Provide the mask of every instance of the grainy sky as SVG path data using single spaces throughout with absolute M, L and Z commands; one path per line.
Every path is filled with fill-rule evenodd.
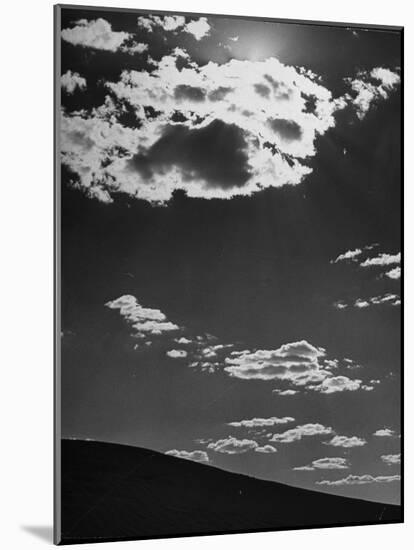
M 62 152 L 62 431 L 64 437 L 89 438 L 145 447 L 254 476 L 318 490 L 393 503 L 399 502 L 400 405 L 401 93 L 401 38 L 398 32 L 265 22 L 219 17 L 141 15 L 137 13 L 62 9 L 62 110 L 60 147 Z

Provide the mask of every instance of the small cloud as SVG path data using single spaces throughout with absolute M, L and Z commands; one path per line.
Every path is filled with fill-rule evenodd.
M 171 358 L 183 358 L 187 357 L 188 353 L 184 350 L 179 350 L 173 349 L 166 352 L 166 355 Z
M 381 457 L 382 461 L 391 466 L 392 465 L 396 465 L 401 463 L 401 454 L 399 453 L 397 454 L 392 454 L 382 455 Z
M 372 103 L 387 99 L 392 91 L 397 87 L 401 80 L 399 74 L 385 68 L 377 67 L 369 71 L 360 71 L 356 79 L 346 78 L 345 80 L 351 87 L 353 97 L 346 93 L 345 99 L 355 107 L 358 118 L 362 120 L 370 108 Z
M 201 17 L 186 23 L 186 17 L 179 15 L 174 15 L 158 16 L 150 15 L 148 16 L 140 16 L 137 21 L 139 27 L 143 28 L 149 32 L 153 32 L 157 28 L 161 29 L 166 32 L 184 32 L 192 35 L 196 40 L 200 40 L 209 34 L 211 28 L 206 17 Z
M 396 280 L 401 278 L 401 268 L 398 266 L 385 273 L 385 274 L 388 278 Z
M 174 339 L 174 341 L 180 344 L 184 345 L 191 344 L 192 342 L 191 340 L 183 336 L 183 337 L 178 338 Z
M 339 447 L 348 448 L 364 446 L 366 443 L 365 439 L 354 436 L 349 437 L 345 436 L 335 435 L 331 440 L 325 443 L 326 445 L 330 445 L 335 447 Z
M 366 474 L 362 475 L 353 475 L 351 474 L 345 478 L 333 481 L 329 480 L 324 480 L 316 482 L 319 485 L 337 486 L 352 485 L 358 485 L 378 483 L 388 483 L 398 481 L 402 480 L 401 479 L 400 475 L 388 476 L 379 476 L 375 477 L 371 475 Z
M 76 72 L 72 73 L 69 69 L 66 73 L 61 76 L 61 85 L 64 90 L 69 94 L 73 94 L 76 89 L 82 90 L 86 89 L 87 84 L 86 79 L 82 77 Z
M 244 420 L 227 423 L 233 427 L 243 427 L 248 428 L 268 426 L 272 426 L 280 424 L 284 424 L 295 421 L 295 419 L 289 416 L 278 418 L 279 417 L 262 418 L 255 418 L 248 420 Z
M 355 259 L 360 255 L 362 254 L 362 249 L 358 248 L 351 250 L 349 250 L 337 256 L 337 258 L 330 263 L 337 263 L 343 261 L 349 260 L 352 261 L 356 261 Z
M 198 450 L 190 451 L 173 449 L 165 452 L 166 455 L 168 455 L 183 459 L 194 461 L 202 463 L 208 463 L 209 459 L 208 454 L 204 451 Z
M 255 452 L 257 452 L 267 454 L 273 453 L 277 452 L 277 450 L 274 446 L 267 444 L 268 445 L 260 446 L 255 448 Z
M 131 55 L 137 54 L 141 54 L 148 50 L 148 44 L 144 43 L 139 43 L 134 41 L 129 45 L 125 45 L 121 47 L 121 51 L 122 51 Z
M 348 461 L 344 458 L 336 457 L 329 457 L 327 458 L 323 458 L 312 461 L 310 465 L 299 467 L 292 468 L 295 470 L 311 471 L 319 469 L 349 469 Z
M 101 18 L 89 21 L 82 19 L 77 22 L 75 27 L 62 30 L 61 35 L 63 40 L 77 46 L 93 48 L 99 50 L 103 50 L 115 52 L 119 49 L 122 43 L 131 36 L 127 33 L 122 31 L 118 32 L 113 31 L 109 22 L 104 19 Z
M 377 431 L 373 433 L 374 436 L 379 437 L 393 437 L 395 434 L 394 430 L 392 430 L 388 428 L 381 428 L 383 429 L 378 429 Z
M 373 258 L 368 258 L 363 262 L 359 265 L 362 267 L 383 266 L 386 266 L 394 264 L 400 264 L 401 260 L 401 253 L 392 254 L 383 253 Z
M 189 22 L 184 28 L 184 32 L 186 32 L 193 35 L 195 39 L 199 41 L 210 33 L 211 28 L 206 17 L 201 17 L 197 20 L 194 20 Z
M 227 454 L 241 454 L 249 451 L 254 450 L 259 446 L 257 442 L 252 440 L 246 439 L 239 439 L 229 436 L 229 437 L 212 442 L 208 445 L 208 449 L 212 449 L 216 452 Z
M 329 377 L 322 381 L 323 382 L 313 389 L 322 393 L 328 394 L 345 391 L 356 391 L 362 387 L 362 381 L 357 379 L 351 379 L 345 376 L 337 376 L 333 377 Z
M 328 435 L 333 434 L 333 431 L 331 427 L 327 427 L 321 424 L 317 423 L 308 423 L 288 430 L 282 433 L 277 433 L 272 435 L 271 441 L 279 442 L 284 443 L 290 443 L 295 441 L 299 441 L 305 437 L 310 437 Z
M 292 396 L 298 394 L 296 393 L 300 393 L 297 390 L 289 389 L 284 390 L 274 389 L 272 392 L 282 396 Z

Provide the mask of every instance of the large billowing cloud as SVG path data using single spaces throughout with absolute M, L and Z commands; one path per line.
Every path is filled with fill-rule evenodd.
M 204 451 L 198 450 L 190 451 L 173 449 L 166 452 L 165 454 L 188 460 L 197 461 L 195 462 L 205 463 L 209 462 L 208 454 Z
M 61 33 L 62 39 L 76 46 L 88 47 L 100 50 L 105 50 L 114 52 L 120 48 L 121 44 L 131 36 L 127 33 L 122 31 L 117 32 L 112 30 L 110 23 L 102 18 L 89 21 L 85 19 L 77 21 L 73 28 L 63 29 Z
M 351 474 L 345 478 L 337 480 L 324 480 L 316 482 L 317 484 L 322 485 L 334 486 L 353 485 L 359 485 L 377 483 L 388 483 L 398 481 L 401 479 L 400 475 L 386 476 L 373 476 L 368 474 L 360 475 L 353 475 Z
M 105 304 L 108 308 L 118 310 L 121 316 L 131 325 L 134 330 L 134 336 L 141 338 L 150 335 L 160 335 L 164 333 L 168 333 L 180 329 L 177 325 L 167 320 L 166 316 L 158 309 L 142 307 L 135 297 L 130 295 L 125 295 Z
M 211 62 L 201 68 L 186 57 L 186 66 L 179 69 L 176 61 L 187 53 L 176 49 L 172 54 L 154 63 L 154 71 L 124 71 L 119 81 L 106 83 L 113 99 L 87 117 L 64 115 L 61 140 L 63 160 L 78 177 L 80 187 L 95 197 L 110 196 L 117 190 L 154 203 L 166 203 L 176 189 L 183 189 L 189 196 L 207 198 L 230 198 L 237 195 L 250 195 L 265 188 L 299 183 L 311 170 L 306 161 L 316 153 L 315 144 L 317 138 L 335 124 L 334 113 L 344 103 L 334 100 L 330 91 L 319 83 L 311 73 L 284 65 L 274 58 L 256 62 L 232 60 L 221 65 Z M 117 116 L 120 103 L 126 103 L 135 111 L 139 128 L 126 130 L 118 122 Z M 316 107 L 310 113 L 306 107 L 311 97 Z M 82 139 L 73 139 L 73 132 L 78 132 Z

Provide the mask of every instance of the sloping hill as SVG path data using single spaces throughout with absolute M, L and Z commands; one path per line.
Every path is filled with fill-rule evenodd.
M 328 495 L 252 478 L 140 448 L 105 443 L 69 440 L 63 440 L 62 445 L 62 544 L 104 540 L 114 540 L 247 531 L 272 530 L 287 528 L 355 524 L 397 522 L 402 520 L 400 507 Z

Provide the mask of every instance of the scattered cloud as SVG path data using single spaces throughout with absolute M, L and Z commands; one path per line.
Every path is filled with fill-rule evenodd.
M 130 37 L 129 33 L 120 31 L 118 32 L 112 30 L 111 24 L 102 18 L 89 21 L 85 19 L 78 20 L 73 28 L 64 29 L 61 33 L 62 39 L 76 46 L 79 46 L 115 52 L 119 49 L 122 43 Z
M 323 458 L 312 461 L 310 465 L 298 467 L 294 467 L 293 469 L 296 470 L 313 471 L 319 469 L 349 469 L 348 461 L 344 458 L 336 457 L 330 457 L 328 458 Z
M 64 90 L 69 94 L 73 94 L 76 89 L 82 90 L 86 89 L 87 83 L 86 79 L 80 76 L 79 73 L 68 70 L 66 73 L 61 76 L 61 85 Z
M 135 297 L 131 295 L 124 295 L 112 301 L 107 302 L 105 306 L 111 309 L 119 310 L 120 315 L 131 325 L 135 332 L 136 337 L 142 338 L 148 335 L 160 335 L 166 333 L 180 329 L 177 325 L 167 320 L 166 316 L 159 309 L 147 308 L 141 306 Z
M 258 443 L 256 441 L 248 439 L 238 439 L 231 436 L 208 444 L 208 449 L 212 449 L 216 452 L 227 454 L 241 454 L 249 451 L 254 450 L 259 447 Z
M 340 310 L 345 309 L 349 307 L 353 307 L 359 309 L 365 309 L 372 306 L 386 305 L 389 306 L 397 306 L 401 305 L 401 300 L 399 295 L 391 293 L 387 293 L 383 295 L 364 298 L 357 298 L 353 303 L 347 303 L 343 301 L 338 301 L 333 304 L 335 308 Z
M 309 424 L 300 425 L 292 429 L 290 429 L 282 433 L 276 433 L 271 437 L 270 441 L 285 443 L 289 443 L 299 441 L 305 437 L 309 437 L 329 435 L 333 434 L 333 429 L 318 423 L 307 423 Z
M 183 358 L 187 357 L 188 353 L 184 350 L 179 350 L 173 349 L 166 352 L 166 355 L 171 358 Z
M 257 427 L 272 426 L 281 424 L 285 424 L 290 422 L 294 422 L 295 420 L 294 418 L 286 416 L 280 418 L 276 417 L 264 418 L 253 418 L 253 419 L 237 421 L 228 423 L 229 426 L 235 427 L 239 427 L 250 428 Z
M 359 485 L 377 483 L 388 483 L 398 481 L 402 480 L 401 479 L 400 475 L 386 476 L 373 476 L 368 474 L 360 475 L 353 475 L 351 474 L 345 478 L 337 480 L 327 480 L 317 481 L 316 483 L 320 485 L 338 486 L 349 485 Z
M 350 448 L 363 446 L 367 443 L 365 439 L 355 436 L 348 437 L 341 435 L 336 435 L 329 441 L 325 442 L 326 445 L 330 445 L 336 447 Z
M 382 461 L 391 466 L 392 465 L 396 465 L 401 463 L 401 454 L 399 453 L 397 454 L 392 454 L 382 455 L 381 457 Z
M 173 456 L 179 458 L 183 459 L 190 460 L 202 463 L 209 463 L 209 458 L 208 454 L 204 451 L 198 450 L 190 451 L 173 449 L 165 452 L 165 454 Z

